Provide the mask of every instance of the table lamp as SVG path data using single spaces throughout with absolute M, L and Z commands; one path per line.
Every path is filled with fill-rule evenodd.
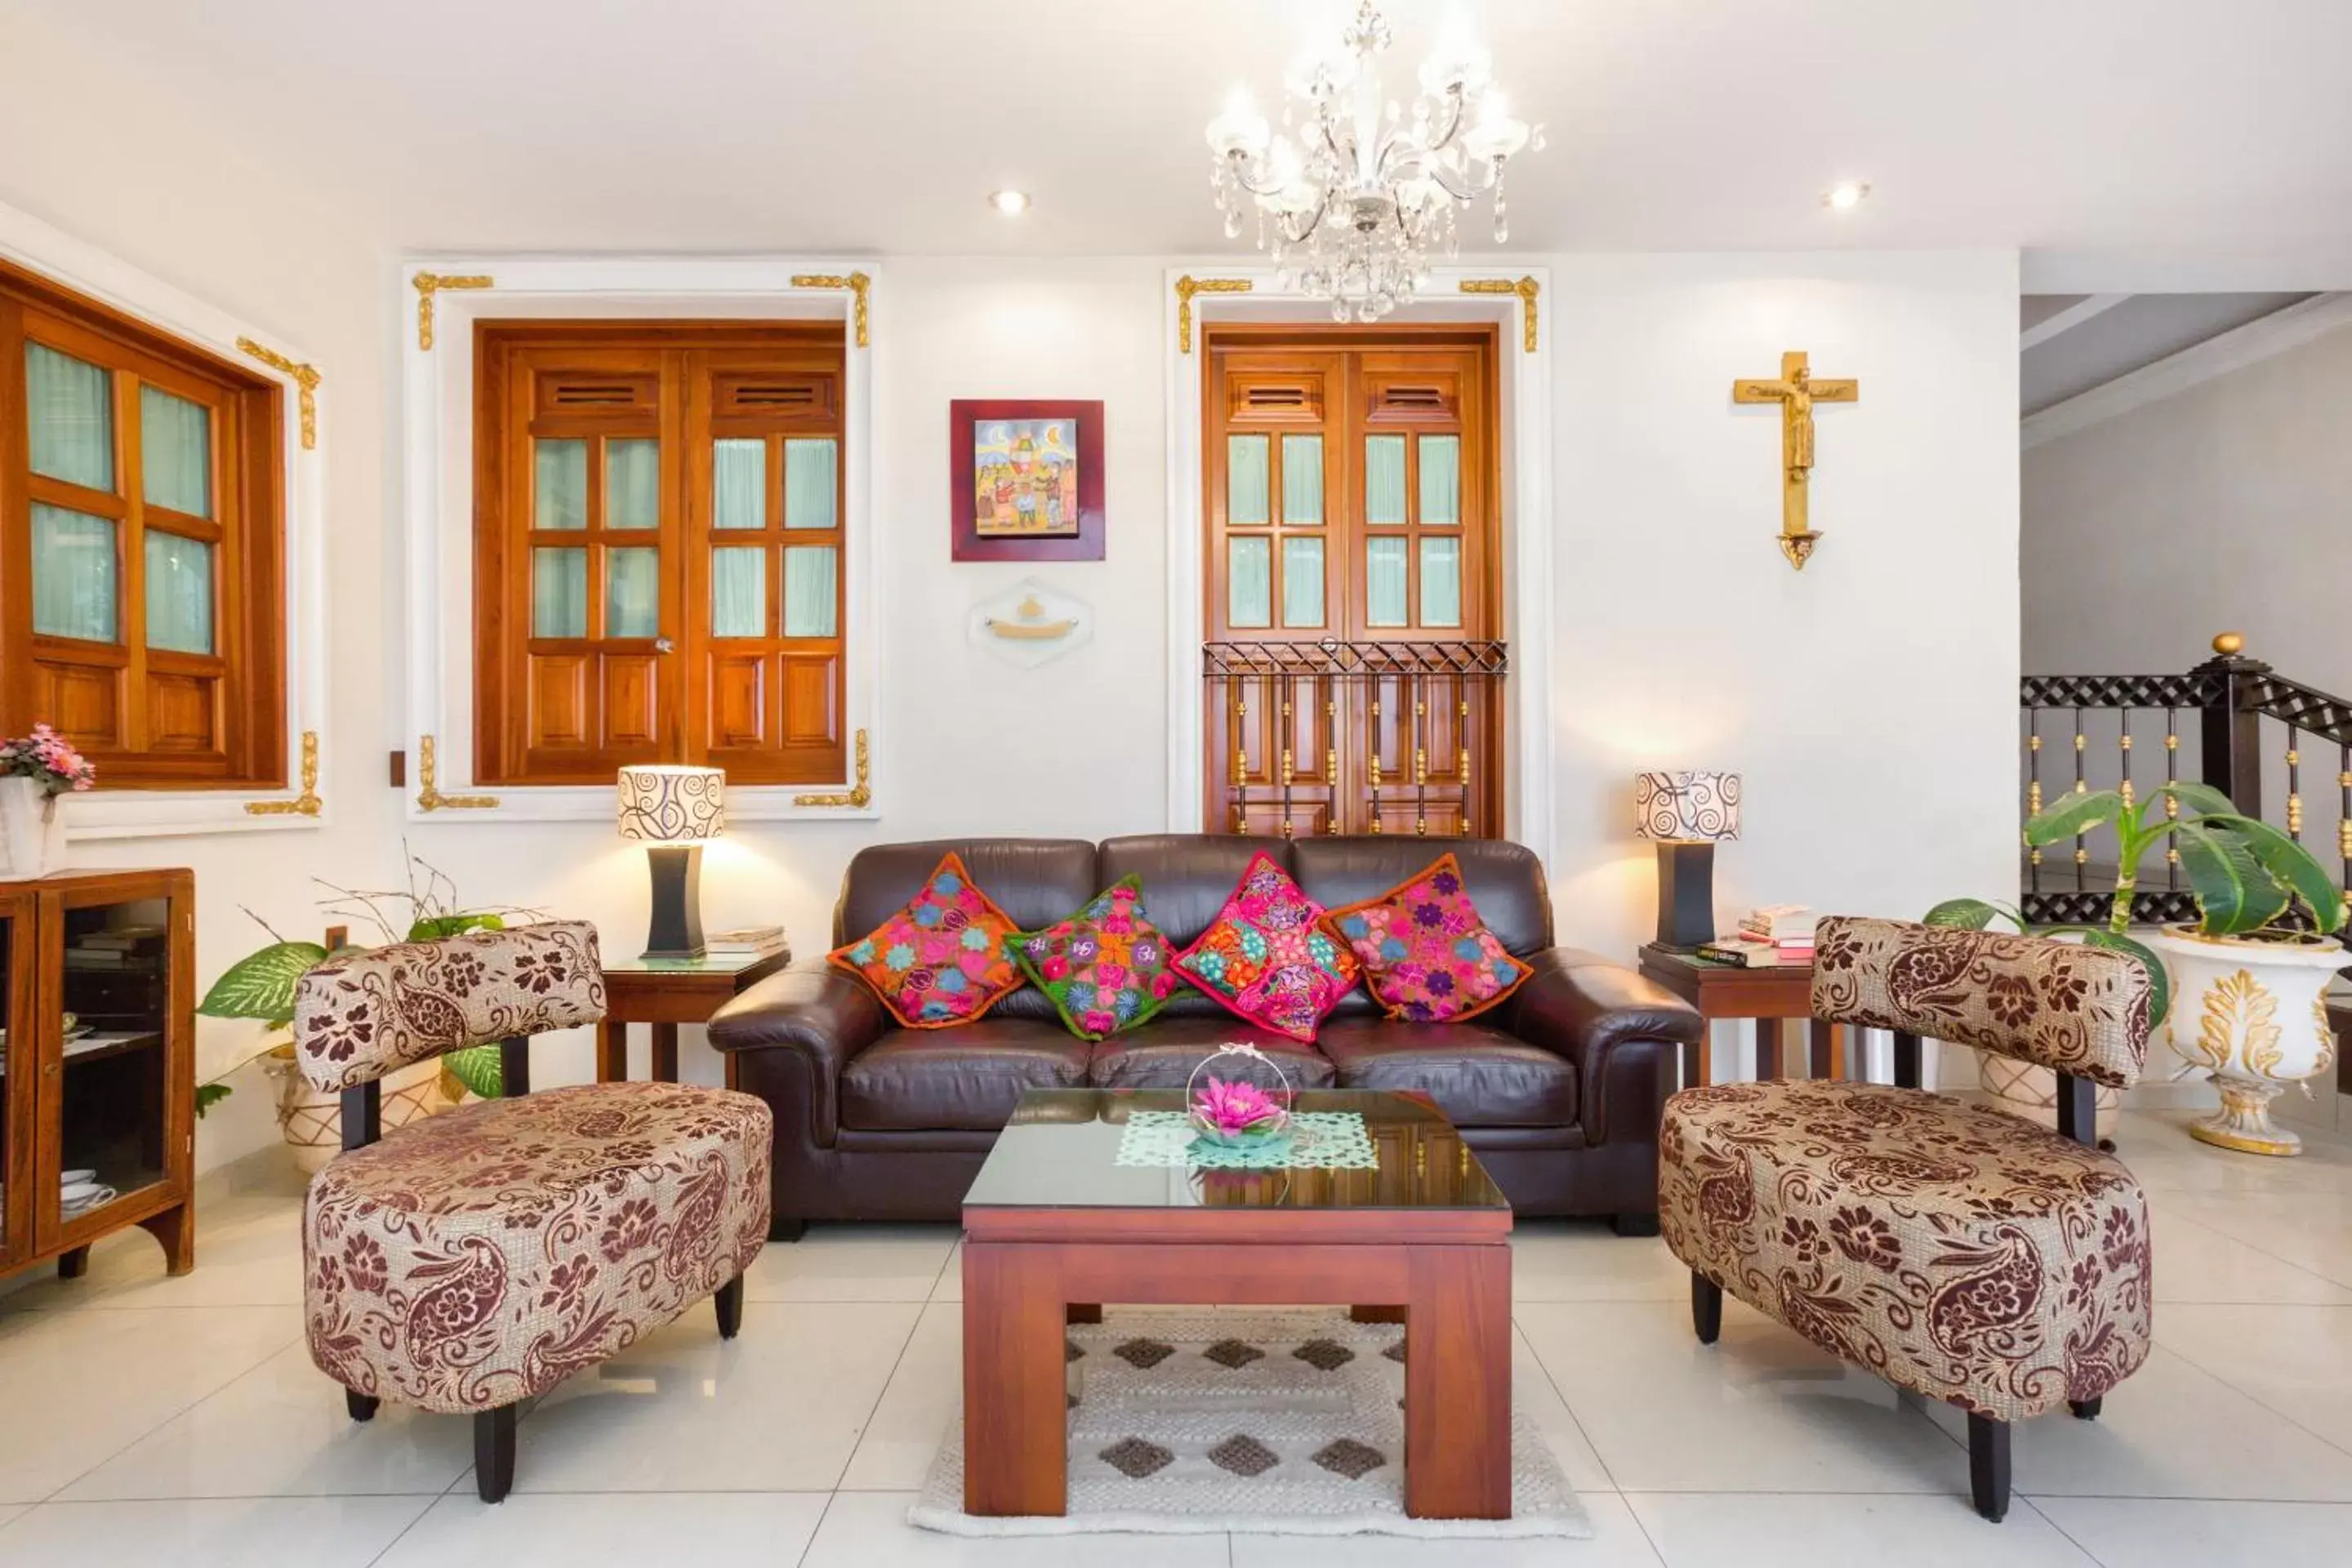
M 1676 952 L 1690 952 L 1717 938 L 1712 884 L 1714 843 L 1739 837 L 1741 781 L 1738 773 L 1656 771 L 1637 774 L 1637 832 L 1658 844 L 1659 887 L 1656 946 Z
M 701 843 L 723 832 L 724 771 L 712 767 L 676 765 L 631 765 L 620 769 L 617 795 L 619 834 L 623 839 L 647 843 L 653 900 L 646 958 L 693 958 L 705 954 L 698 886 Z

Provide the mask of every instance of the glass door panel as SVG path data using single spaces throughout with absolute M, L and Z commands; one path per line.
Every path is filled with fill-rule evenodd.
M 157 898 L 64 908 L 60 1087 L 58 1092 L 58 1220 L 63 1226 L 166 1179 L 170 905 Z
M 31 905 L 19 898 L 0 902 L 0 1266 L 11 1261 L 29 1237 L 15 1219 L 15 1208 L 26 1201 L 27 1194 L 8 1191 L 7 1180 L 21 1137 L 29 1137 L 32 1043 L 28 1027 L 30 965 L 33 940 Z M 26 1102 L 22 1113 L 16 1107 L 19 1099 Z

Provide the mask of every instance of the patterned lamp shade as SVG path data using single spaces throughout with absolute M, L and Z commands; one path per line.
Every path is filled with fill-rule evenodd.
M 1709 842 L 1738 839 L 1740 826 L 1741 779 L 1737 773 L 1683 771 L 1653 771 L 1637 774 L 1637 832 L 1641 837 L 1666 842 Z
M 725 773 L 719 768 L 679 765 L 631 765 L 620 770 L 618 787 L 618 827 L 622 839 L 658 843 L 693 843 L 719 837 L 723 830 L 723 797 Z

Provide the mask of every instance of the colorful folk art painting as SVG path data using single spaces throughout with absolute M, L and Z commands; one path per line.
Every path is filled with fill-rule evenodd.
M 1362 964 L 1367 988 L 1394 1019 L 1414 1022 L 1447 1022 L 1466 1019 L 1505 1001 L 1530 973 L 1482 922 L 1468 894 L 1456 859 L 1450 852 L 1405 882 L 1378 897 L 1330 911 L 1323 924 L 1341 940 Z
M 1076 537 L 1079 531 L 1080 464 L 1078 422 L 1073 418 L 985 419 L 973 423 L 973 500 L 976 534 L 982 538 Z
M 1070 917 L 1045 930 L 1014 938 L 1013 951 L 1023 971 L 1052 1001 L 1070 1031 L 1081 1038 L 1097 1041 L 1143 1024 L 1159 1011 L 1180 984 L 1171 966 L 1174 955 L 1165 937 L 1145 918 L 1141 878 L 1132 875 L 1107 889 Z
M 1318 927 L 1324 912 L 1271 858 L 1260 852 L 1252 859 L 1234 892 L 1202 935 L 1175 961 L 1178 970 L 1186 979 L 1241 1017 L 1293 1038 L 1312 1042 L 1320 1023 L 1355 984 L 1359 965 L 1346 946 Z
M 1009 949 L 1018 928 L 971 880 L 959 856 L 947 854 L 915 897 L 869 934 L 827 954 L 827 963 L 865 981 L 893 1016 L 908 1028 L 947 1027 L 973 1021 L 1022 984 L 1022 974 Z

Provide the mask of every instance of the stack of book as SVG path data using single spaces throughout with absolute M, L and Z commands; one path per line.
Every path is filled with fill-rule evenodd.
M 1700 956 L 1748 967 L 1806 966 L 1813 962 L 1815 917 L 1809 909 L 1795 904 L 1761 907 L 1743 918 L 1738 930 L 1699 948 Z
M 705 952 L 711 956 L 760 958 L 790 952 L 783 927 L 770 925 L 714 933 L 706 936 Z

